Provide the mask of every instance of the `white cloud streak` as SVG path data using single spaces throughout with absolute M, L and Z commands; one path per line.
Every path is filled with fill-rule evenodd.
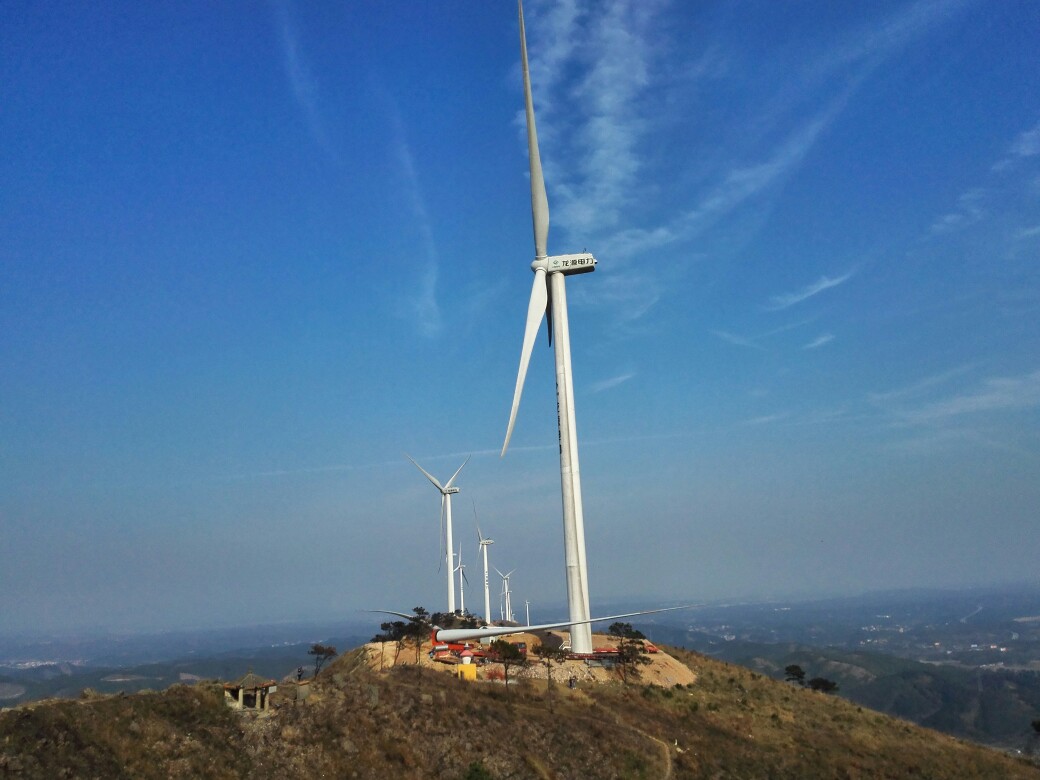
M 637 375 L 633 371 L 604 380 L 602 380 L 593 384 L 591 390 L 595 394 L 615 387 L 631 379 Z
M 707 164 L 720 170 L 677 202 L 686 205 L 646 211 L 665 216 L 656 224 L 641 224 L 633 217 L 646 202 L 644 167 L 653 156 L 653 142 L 679 121 L 665 93 L 678 77 L 687 93 L 697 92 L 701 82 L 722 79 L 732 54 L 708 39 L 685 60 L 670 38 L 668 0 L 564 0 L 528 3 L 528 28 L 533 88 L 554 225 L 608 249 L 615 268 L 665 246 L 694 239 L 751 206 L 751 218 L 769 207 L 780 186 L 795 172 L 844 108 L 861 83 L 891 56 L 948 20 L 967 0 L 919 1 L 869 27 L 852 31 L 839 43 L 806 58 L 810 63 L 779 85 L 771 104 L 737 121 L 733 137 L 745 137 L 747 127 L 760 127 L 773 142 L 758 148 L 721 147 L 720 160 Z M 656 296 L 641 296 L 644 306 L 624 310 L 630 319 L 652 310 Z M 663 266 L 645 271 L 649 280 L 668 272 Z M 673 262 L 689 262 L 694 256 L 684 254 Z M 517 112 L 518 130 L 523 124 L 523 113 Z
M 733 345 L 748 348 L 764 351 L 767 349 L 751 338 L 741 336 L 720 330 L 711 330 L 711 334 Z
M 853 273 L 849 272 L 839 277 L 822 277 L 815 282 L 796 292 L 772 296 L 768 309 L 773 311 L 782 310 L 798 304 L 827 290 L 839 286 L 852 277 Z
M 876 392 L 868 394 L 868 400 L 872 403 L 878 404 L 909 397 L 918 396 L 928 391 L 970 371 L 974 368 L 974 364 L 967 364 L 936 374 L 932 375 L 906 386 L 882 392 Z
M 1025 131 L 1018 136 L 1012 144 L 1009 152 L 1010 156 L 1019 158 L 1037 156 L 1040 152 L 1040 123 L 1029 130 Z
M 569 0 L 535 8 L 538 22 L 527 27 L 536 42 L 531 51 L 532 89 L 534 93 L 542 147 L 557 147 L 559 138 L 574 139 L 567 158 L 577 161 L 573 166 L 554 165 L 554 155 L 543 155 L 546 177 L 552 189 L 556 222 L 575 232 L 589 234 L 618 223 L 624 204 L 630 200 L 641 168 L 640 144 L 650 126 L 633 107 L 653 82 L 657 36 L 657 16 L 666 3 L 659 0 L 618 0 L 596 5 Z M 563 84 L 562 74 L 581 68 L 577 84 Z M 522 113 L 518 113 L 518 125 L 523 125 Z M 566 106 L 566 111 L 557 111 L 557 106 Z
M 799 321 L 788 323 L 753 336 L 743 336 L 722 330 L 715 330 L 709 331 L 715 336 L 734 345 L 766 351 L 768 349 L 760 342 L 778 334 L 800 328 L 810 323 L 812 319 L 805 319 Z
M 294 96 L 304 115 L 311 136 L 321 149 L 337 164 L 341 162 L 341 158 L 330 139 L 319 109 L 319 93 L 318 86 L 302 54 L 298 35 L 288 2 L 283 0 L 272 4 L 278 29 L 278 38 L 281 50 L 283 66 Z
M 411 148 L 407 141 L 404 127 L 395 104 L 390 100 L 393 134 L 393 149 L 404 184 L 403 189 L 418 230 L 427 263 L 421 272 L 418 286 L 406 299 L 410 307 L 410 313 L 420 334 L 427 338 L 434 338 L 442 332 L 443 322 L 437 296 L 439 273 L 439 254 L 430 219 Z
M 925 405 L 915 410 L 903 412 L 899 416 L 903 421 L 916 424 L 939 422 L 966 415 L 1026 409 L 1040 406 L 1040 370 L 1018 377 L 999 377 L 987 379 L 977 389 Z
M 761 416 L 745 420 L 740 424 L 748 426 L 759 426 L 781 421 L 787 419 L 791 416 L 789 411 L 767 415 Z
M 981 221 L 987 214 L 984 207 L 987 191 L 981 188 L 973 188 L 959 195 L 956 209 L 940 217 L 932 224 L 930 231 L 933 235 L 948 233 L 965 228 Z
M 831 334 L 827 333 L 828 334 L 823 334 L 803 346 L 803 350 L 813 350 L 821 347 L 833 341 L 835 337 Z
M 991 172 L 998 173 L 1006 171 L 1014 167 L 1021 159 L 1035 156 L 1040 154 L 1040 122 L 1033 127 L 1020 133 L 1010 144 L 1006 154 L 991 166 Z

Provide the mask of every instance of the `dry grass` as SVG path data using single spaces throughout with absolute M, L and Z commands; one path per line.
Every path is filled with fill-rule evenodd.
M 670 652 L 696 675 L 696 682 L 669 687 L 585 682 L 575 691 L 556 686 L 555 713 L 548 712 L 544 680 L 527 680 L 506 692 L 502 683 L 464 683 L 429 669 L 404 666 L 382 673 L 372 671 L 366 652 L 356 651 L 336 660 L 315 684 L 308 702 L 284 706 L 270 719 L 232 713 L 223 705 L 218 688 L 204 684 L 191 688 L 176 686 L 163 693 L 40 704 L 0 713 L 0 777 L 157 777 L 561 778 L 1040 778 L 1040 771 L 1032 765 L 859 708 L 843 700 L 782 684 L 743 669 L 680 651 Z

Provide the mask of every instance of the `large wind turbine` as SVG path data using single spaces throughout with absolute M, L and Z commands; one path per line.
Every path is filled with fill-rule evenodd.
M 510 440 L 535 339 L 544 313 L 549 317 L 550 341 L 555 341 L 555 363 L 566 571 L 572 648 L 575 653 L 591 653 L 593 649 L 589 621 L 590 613 L 583 520 L 565 282 L 565 276 L 594 271 L 597 260 L 589 253 L 547 256 L 547 243 L 549 220 L 548 203 L 540 159 L 530 81 L 522 3 L 518 3 L 521 52 L 530 170 L 530 179 L 535 258 L 531 265 L 535 275 L 528 309 L 518 374 L 510 416 L 502 452 L 503 457 Z
M 449 614 L 455 614 L 454 576 L 452 527 L 451 496 L 461 490 L 453 485 L 455 479 L 468 462 L 469 456 L 447 482 L 442 486 L 440 482 L 425 470 L 411 457 L 406 455 L 411 462 L 416 466 L 441 493 L 441 514 L 444 521 L 445 534 L 444 538 L 447 575 L 447 607 Z

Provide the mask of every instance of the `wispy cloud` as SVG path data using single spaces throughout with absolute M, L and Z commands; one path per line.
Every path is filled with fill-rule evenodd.
M 823 78 L 850 67 L 859 67 L 873 70 L 898 50 L 902 49 L 939 26 L 948 23 L 957 12 L 971 5 L 975 0 L 918 0 L 897 10 L 887 17 L 874 24 L 836 41 L 830 50 L 814 64 L 812 71 L 815 77 Z
M 1012 154 L 1019 157 L 1030 157 L 1040 154 L 1040 121 L 1036 126 L 1022 133 L 1013 143 L 1011 149 Z
M 987 191 L 983 188 L 973 188 L 959 195 L 956 209 L 938 218 L 932 225 L 930 229 L 932 234 L 940 234 L 949 233 L 967 227 L 980 221 L 987 215 L 984 207 Z
M 842 112 L 857 89 L 883 63 L 920 37 L 946 23 L 968 0 L 920 1 L 865 27 L 850 31 L 844 40 L 803 56 L 808 66 L 792 68 L 792 75 L 773 90 L 773 100 L 765 107 L 759 99 L 747 102 L 756 109 L 735 112 L 732 137 L 712 144 L 713 156 L 688 178 L 668 184 L 671 206 L 645 209 L 647 201 L 662 194 L 645 183 L 648 166 L 659 164 L 655 139 L 672 137 L 679 115 L 672 91 L 679 83 L 687 96 L 724 77 L 737 53 L 706 35 L 692 48 L 672 40 L 669 19 L 675 4 L 662 0 L 565 0 L 528 3 L 532 82 L 554 225 L 597 245 L 607 247 L 616 268 L 660 248 L 695 239 L 730 219 L 761 220 L 787 181 Z M 648 270 L 647 276 L 664 274 L 667 263 Z M 677 256 L 675 263 L 691 262 L 694 255 Z M 518 130 L 523 124 L 522 112 L 517 113 Z M 640 317 L 653 306 L 639 309 Z
M 798 168 L 822 135 L 844 109 L 856 89 L 881 63 L 915 39 L 948 20 L 956 9 L 965 5 L 965 0 L 951 0 L 939 3 L 923 0 L 867 29 L 861 29 L 820 56 L 799 78 L 798 95 L 792 95 L 789 89 L 778 89 L 774 108 L 766 108 L 753 121 L 758 124 L 776 124 L 790 106 L 818 96 L 812 93 L 832 91 L 820 109 L 806 119 L 799 119 L 779 142 L 759 156 L 757 161 L 735 161 L 704 192 L 696 204 L 664 224 L 652 227 L 628 227 L 612 236 L 608 242 L 615 254 L 623 257 L 656 249 L 674 242 L 696 238 L 740 208 L 774 189 Z M 690 72 L 714 77 L 719 69 L 705 66 L 704 54 Z M 711 47 L 711 61 L 725 60 L 725 56 Z M 841 86 L 835 91 L 828 84 L 841 75 Z
M 905 386 L 886 391 L 870 393 L 867 398 L 870 402 L 875 404 L 918 396 L 948 382 L 956 377 L 961 376 L 975 368 L 975 364 L 966 364 L 924 378 Z
M 686 235 L 694 235 L 711 226 L 739 206 L 773 185 L 796 168 L 816 142 L 820 134 L 830 123 L 844 105 L 847 95 L 843 94 L 829 104 L 819 114 L 790 133 L 782 144 L 774 149 L 769 157 L 757 163 L 738 165 L 727 172 L 719 184 L 693 209 L 685 213 L 681 219 Z
M 598 393 L 615 387 L 631 379 L 637 375 L 633 371 L 594 383 L 591 389 L 593 393 Z
M 734 345 L 762 350 L 768 349 L 761 342 L 775 335 L 797 329 L 814 321 L 810 318 L 784 324 L 770 330 L 750 336 L 744 336 L 721 330 L 715 330 L 709 331 L 715 336 Z
M 1040 154 L 1040 122 L 1034 127 L 1021 133 L 1010 145 L 1006 154 L 992 166 L 991 170 L 995 172 L 1005 171 L 1014 166 L 1017 161 L 1021 159 L 1035 156 Z
M 639 319 L 657 303 L 661 296 L 661 285 L 656 276 L 643 272 L 631 269 L 622 274 L 606 275 L 599 279 L 593 294 L 587 287 L 575 285 L 572 292 L 568 290 L 568 298 L 578 306 L 594 304 L 609 306 L 615 310 L 618 322 L 627 323 Z
M 409 307 L 407 314 L 413 317 L 419 333 L 428 338 L 436 337 L 442 330 L 442 317 L 437 297 L 439 273 L 439 254 L 414 159 L 399 112 L 394 102 L 389 100 L 391 122 L 393 133 L 392 141 L 394 154 L 403 180 L 403 192 L 406 197 L 421 240 L 426 262 L 419 278 L 418 287 L 405 297 Z
M 272 5 L 278 30 L 278 38 L 281 50 L 283 66 L 295 99 L 302 110 L 313 139 L 334 162 L 339 163 L 341 159 L 332 142 L 326 129 L 319 107 L 319 91 L 317 82 L 313 76 L 301 51 L 299 36 L 292 15 L 289 0 L 276 0 Z
M 741 425 L 753 426 L 757 426 L 769 424 L 787 419 L 791 416 L 790 412 L 783 412 L 756 417 L 742 421 Z
M 767 349 L 752 338 L 741 336 L 720 330 L 711 330 L 711 334 L 731 344 L 742 347 L 750 348 L 758 350 L 765 350 Z
M 810 350 L 819 348 L 833 341 L 835 337 L 831 334 L 827 333 L 828 334 L 823 334 L 803 346 L 803 350 Z
M 666 2 L 617 0 L 594 6 L 572 0 L 550 5 L 546 11 L 537 5 L 538 24 L 529 26 L 538 43 L 532 50 L 532 81 L 543 146 L 555 147 L 565 135 L 570 140 L 568 158 L 577 163 L 566 167 L 554 164 L 552 154 L 542 159 L 557 205 L 554 212 L 559 224 L 586 235 L 617 223 L 623 206 L 630 198 L 642 163 L 638 148 L 649 127 L 640 112 L 631 110 L 652 82 L 655 59 L 659 55 L 657 17 Z M 577 84 L 562 85 L 562 75 L 577 66 L 582 70 Z M 566 100 L 557 97 L 557 89 L 566 89 Z M 556 111 L 558 105 L 566 106 L 566 111 Z M 565 124 L 567 133 L 558 132 Z
M 911 423 L 931 423 L 965 415 L 1024 409 L 1040 406 L 1040 370 L 1018 377 L 1000 377 L 987 379 L 975 390 L 955 395 L 943 400 L 927 404 L 917 409 L 903 412 L 900 416 L 903 421 Z
M 606 242 L 615 256 L 623 258 L 641 254 L 676 242 L 694 239 L 715 226 L 738 209 L 778 185 L 799 166 L 819 137 L 844 105 L 848 94 L 843 94 L 828 105 L 816 116 L 800 125 L 760 161 L 737 163 L 724 172 L 714 185 L 705 192 L 694 206 L 678 214 L 667 224 L 646 228 L 627 228 L 612 235 Z
M 785 309 L 802 302 L 827 290 L 841 285 L 853 276 L 852 271 L 838 277 L 822 277 L 815 282 L 795 292 L 771 296 L 769 309 L 774 311 Z
M 936 219 L 929 228 L 929 236 L 943 236 L 959 231 L 990 219 L 997 215 L 1006 214 L 1007 210 L 999 205 L 999 200 L 1017 189 L 1027 191 L 1040 191 L 1040 182 L 1035 181 L 1023 183 L 1020 176 L 1013 176 L 1016 172 L 1020 174 L 1035 175 L 1021 165 L 1022 161 L 1040 155 L 1040 122 L 1033 127 L 1019 134 L 1008 146 L 1007 152 L 990 167 L 990 176 L 985 186 L 978 186 L 968 189 L 958 196 L 956 207 Z M 1040 231 L 1040 226 L 1031 226 L 1020 229 L 1013 234 L 1014 240 L 1028 238 Z

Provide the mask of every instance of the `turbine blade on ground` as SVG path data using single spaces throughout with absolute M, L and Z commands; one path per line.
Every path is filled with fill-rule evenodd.
M 544 269 L 539 268 L 535 272 L 535 276 L 530 299 L 517 379 L 506 435 L 501 453 L 503 457 L 507 449 L 515 423 L 519 404 L 537 331 L 546 308 L 547 292 L 546 275 Z
M 462 642 L 511 634 L 568 627 L 568 626 L 589 624 L 676 610 L 689 609 L 706 605 L 700 604 L 642 611 L 595 618 L 573 622 L 567 621 L 529 626 L 497 627 L 486 627 L 479 629 L 438 629 L 434 626 L 437 642 Z M 403 614 L 401 613 L 387 613 L 391 614 Z

